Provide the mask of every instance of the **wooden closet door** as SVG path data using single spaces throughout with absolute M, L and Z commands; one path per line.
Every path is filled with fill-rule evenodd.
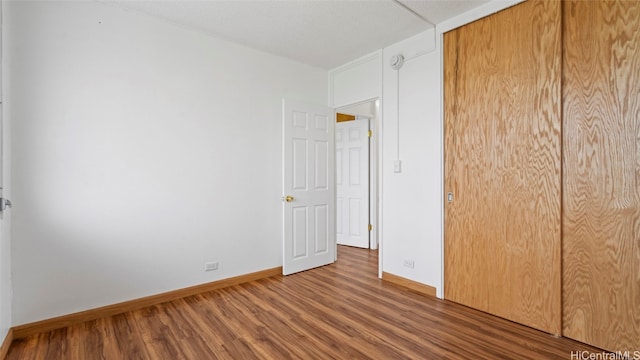
M 632 351 L 640 351 L 640 51 L 640 1 L 568 1 L 563 3 L 563 158 L 563 335 L 612 351 Z
M 445 100 L 445 191 L 453 193 L 453 201 L 445 204 L 445 298 L 557 335 L 561 333 L 561 116 L 561 43 L 560 2 L 528 1 L 445 34 L 444 42 Z

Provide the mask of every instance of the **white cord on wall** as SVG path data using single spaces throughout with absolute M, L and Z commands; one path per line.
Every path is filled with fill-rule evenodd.
M 397 137 L 396 141 L 397 149 L 396 163 L 394 163 L 394 172 L 401 172 L 400 149 L 400 68 L 396 68 L 397 76 L 397 82 L 396 94 L 397 98 L 396 107 L 396 111 Z
M 396 107 L 396 128 L 397 132 L 396 151 L 396 159 L 394 162 L 394 172 L 398 173 L 401 172 L 400 147 L 400 70 L 404 63 L 405 62 L 416 58 L 428 53 L 433 52 L 436 48 L 436 25 L 403 3 L 398 0 L 393 0 L 393 2 L 418 18 L 432 26 L 434 35 L 433 48 L 417 52 L 410 57 L 405 58 L 403 54 L 395 55 L 391 57 L 390 62 L 391 67 L 397 72 L 396 93 L 397 98 Z
M 396 70 L 397 75 L 396 80 L 396 133 L 396 158 L 394 162 L 394 172 L 398 173 L 401 172 L 400 149 L 400 84 L 400 70 L 405 60 L 403 54 L 399 54 L 391 57 L 390 62 L 391 67 Z

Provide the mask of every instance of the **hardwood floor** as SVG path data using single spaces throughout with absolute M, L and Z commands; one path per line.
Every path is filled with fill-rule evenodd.
M 277 276 L 198 295 L 17 340 L 12 343 L 6 359 L 319 359 L 572 359 L 571 354 L 584 351 L 601 353 L 598 349 L 564 338 L 560 338 L 450 302 L 418 294 L 377 279 L 377 251 L 339 246 L 336 264 L 284 277 Z

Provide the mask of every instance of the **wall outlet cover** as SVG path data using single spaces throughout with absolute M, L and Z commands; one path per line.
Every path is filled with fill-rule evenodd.
M 394 160 L 393 164 L 394 172 L 397 173 L 401 173 L 401 160 Z
M 204 270 L 206 271 L 210 271 L 217 270 L 218 268 L 218 262 L 206 262 L 204 265 Z

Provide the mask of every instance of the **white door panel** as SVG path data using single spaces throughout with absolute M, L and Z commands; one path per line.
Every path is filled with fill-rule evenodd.
M 337 220 L 338 224 L 337 233 L 337 244 L 369 248 L 369 139 L 368 135 L 369 125 L 369 119 L 360 119 L 358 120 L 341 122 L 336 124 L 336 151 L 337 195 Z
M 326 107 L 283 100 L 283 196 L 291 196 L 290 201 L 283 201 L 283 231 L 284 235 L 283 250 L 283 273 L 286 275 L 335 262 L 336 247 L 335 236 L 336 231 L 335 212 L 335 156 L 333 110 Z

